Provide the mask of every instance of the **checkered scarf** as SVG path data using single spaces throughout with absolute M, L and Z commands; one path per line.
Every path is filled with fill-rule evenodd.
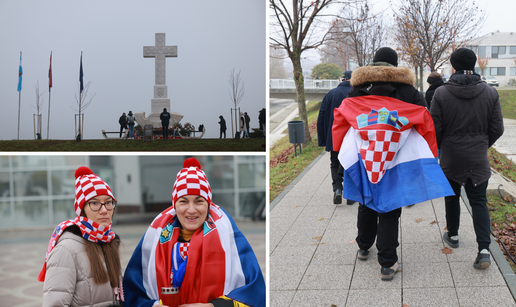
M 186 195 L 198 195 L 203 197 L 210 205 L 212 201 L 212 194 L 210 186 L 205 173 L 201 169 L 200 163 L 194 158 L 189 158 L 184 161 L 183 168 L 177 173 L 176 181 L 173 187 L 172 198 L 172 204 L 174 205 L 179 198 Z
M 47 249 L 45 261 L 43 268 L 38 277 L 39 281 L 44 282 L 46 273 L 46 263 L 49 255 L 55 246 L 59 238 L 67 227 L 74 225 L 78 226 L 84 238 L 94 243 L 102 244 L 111 242 L 112 239 L 115 238 L 115 234 L 111 229 L 111 224 L 107 227 L 99 224 L 90 219 L 81 215 L 85 202 L 97 196 L 104 195 L 109 195 L 115 202 L 116 200 L 108 184 L 95 174 L 88 168 L 83 166 L 76 170 L 75 175 L 75 186 L 76 187 L 74 208 L 77 216 L 74 220 L 67 220 L 60 223 L 55 229 L 50 239 Z

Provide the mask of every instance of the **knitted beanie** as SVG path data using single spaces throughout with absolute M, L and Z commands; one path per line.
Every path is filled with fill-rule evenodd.
M 79 217 L 84 207 L 85 202 L 97 196 L 103 195 L 107 195 L 113 198 L 114 202 L 116 200 L 108 184 L 103 180 L 92 172 L 90 168 L 83 166 L 77 169 L 75 173 L 75 202 L 74 206 L 75 212 Z
M 178 173 L 173 187 L 172 198 L 172 202 L 173 206 L 180 197 L 188 195 L 198 195 L 204 197 L 209 205 L 212 200 L 212 194 L 210 186 L 205 173 L 201 169 L 200 163 L 194 158 L 189 158 L 184 161 L 183 168 Z
M 382 47 L 376 52 L 373 61 L 373 63 L 380 62 L 385 62 L 397 67 L 398 65 L 398 56 L 396 52 L 396 51 L 388 47 Z
M 471 49 L 465 48 L 459 48 L 452 53 L 450 60 L 450 62 L 452 66 L 456 71 L 465 70 L 474 70 L 476 61 L 477 59 L 475 54 Z

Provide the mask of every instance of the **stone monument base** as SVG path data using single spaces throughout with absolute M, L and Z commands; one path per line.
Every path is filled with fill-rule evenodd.
M 153 125 L 153 128 L 160 128 L 161 126 L 160 113 L 152 113 L 148 116 L 150 117 L 145 117 L 145 112 L 139 112 L 141 113 L 136 113 L 134 114 L 136 122 L 141 126 L 143 127 L 147 124 L 149 124 Z M 183 115 L 178 113 L 173 112 L 169 112 L 171 116 L 169 126 L 170 128 L 174 126 L 175 124 L 180 122 L 183 117 Z

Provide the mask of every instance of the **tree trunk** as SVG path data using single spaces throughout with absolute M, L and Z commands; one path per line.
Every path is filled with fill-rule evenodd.
M 419 84 L 420 82 L 420 92 L 423 93 L 424 91 L 424 85 L 423 87 L 424 83 L 423 78 L 424 78 L 423 71 L 423 66 L 421 66 L 420 69 L 419 74 L 420 72 Z
M 300 54 L 295 54 L 292 59 L 294 70 L 294 79 L 296 87 L 297 96 L 298 104 L 298 111 L 300 119 L 305 122 L 304 128 L 305 134 L 305 141 L 311 141 L 311 136 L 309 130 L 307 115 L 306 108 L 305 98 L 304 83 L 304 78 L 302 72 L 302 68 L 301 63 Z

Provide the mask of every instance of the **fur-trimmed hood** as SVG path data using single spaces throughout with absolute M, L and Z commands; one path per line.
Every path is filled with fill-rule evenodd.
M 352 86 L 355 86 L 366 83 L 382 82 L 397 83 L 407 84 L 413 86 L 416 80 L 414 72 L 409 69 L 405 67 L 383 66 L 365 66 L 357 69 L 353 71 L 352 76 L 350 82 Z

